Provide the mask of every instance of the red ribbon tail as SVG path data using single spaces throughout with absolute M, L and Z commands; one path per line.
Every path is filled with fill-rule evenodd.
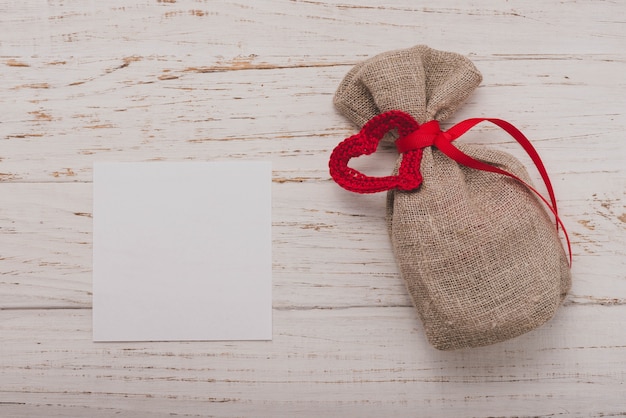
M 560 225 L 566 241 L 569 257 L 569 264 L 571 267 L 572 261 L 572 252 L 569 237 L 562 221 L 558 215 L 555 198 L 551 183 L 544 166 L 534 148 L 523 134 L 511 125 L 504 121 L 497 119 L 468 119 L 448 130 L 446 135 L 439 136 L 435 141 L 434 146 L 447 156 L 460 164 L 475 169 L 500 174 L 514 179 L 522 184 L 534 193 L 547 206 L 554 216 L 557 230 Z M 457 134 L 461 135 L 478 123 L 485 120 L 496 124 L 501 127 L 514 137 L 519 142 L 517 135 L 513 135 L 511 132 L 516 132 L 523 137 L 534 153 L 529 152 L 526 146 L 522 143 L 521 144 L 531 157 L 535 163 L 545 183 L 552 202 L 550 202 L 532 186 L 518 176 L 494 166 L 485 163 L 475 159 L 464 153 L 454 146 L 450 141 L 455 139 Z M 514 129 L 512 130 L 507 129 L 500 124 L 493 121 L 502 122 L 509 125 Z M 454 129 L 460 126 L 460 129 Z

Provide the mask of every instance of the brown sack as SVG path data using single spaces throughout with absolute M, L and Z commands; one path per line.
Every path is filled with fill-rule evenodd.
M 389 190 L 387 201 L 387 224 L 397 263 L 412 300 L 423 322 L 427 338 L 436 349 L 447 350 L 488 345 L 514 337 L 534 329 L 551 318 L 567 293 L 571 283 L 568 261 L 554 224 L 543 205 L 527 187 L 505 176 L 462 166 L 433 147 L 423 149 L 421 168 L 423 183 L 416 191 Z M 424 45 L 412 48 L 384 53 L 356 65 L 347 75 L 338 88 L 334 101 L 338 110 L 359 127 L 378 114 L 391 110 L 406 111 L 421 124 L 433 119 L 444 121 L 461 105 L 481 81 L 481 75 L 470 61 L 458 54 L 433 50 Z M 530 183 L 529 176 L 520 162 L 509 154 L 477 146 L 457 144 L 458 148 L 474 158 L 505 170 Z

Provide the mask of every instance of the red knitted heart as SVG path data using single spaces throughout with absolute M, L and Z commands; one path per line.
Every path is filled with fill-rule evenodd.
M 398 175 L 379 177 L 370 177 L 348 166 L 350 159 L 365 155 L 369 155 L 375 152 L 381 139 L 389 132 L 395 129 L 401 138 L 405 137 L 419 129 L 419 124 L 409 115 L 400 111 L 389 111 L 374 117 L 364 125 L 360 132 L 344 140 L 334 149 L 329 162 L 330 173 L 333 179 L 344 188 L 351 191 L 361 193 L 374 193 L 395 188 L 406 191 L 418 188 L 423 180 L 420 171 L 420 165 L 422 154 L 422 148 L 414 149 L 403 152 Z

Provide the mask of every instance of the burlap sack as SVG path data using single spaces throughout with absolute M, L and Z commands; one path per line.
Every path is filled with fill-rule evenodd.
M 566 255 L 554 225 L 543 205 L 525 186 L 508 177 L 462 166 L 433 147 L 424 148 L 421 166 L 423 182 L 417 190 L 406 192 L 393 189 L 387 193 L 387 224 L 397 263 L 413 302 L 423 322 L 427 337 L 435 348 L 447 350 L 488 345 L 520 335 L 541 325 L 553 316 L 570 287 L 570 271 Z M 447 119 L 481 82 L 481 75 L 469 60 L 457 54 L 433 50 L 424 45 L 383 53 L 357 65 L 347 74 L 338 89 L 334 101 L 337 109 L 359 127 L 376 115 L 389 110 L 402 110 L 413 116 L 420 124 L 433 119 L 440 121 Z M 521 163 L 509 154 L 481 147 L 455 143 L 459 149 L 477 159 L 508 171 L 530 183 L 529 177 Z

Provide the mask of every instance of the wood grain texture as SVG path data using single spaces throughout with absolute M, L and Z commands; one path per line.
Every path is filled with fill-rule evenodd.
M 89 310 L 2 311 L 3 395 L 11 404 L 0 405 L 14 416 L 25 416 L 39 410 L 62 416 L 107 416 L 119 413 L 125 416 L 165 416 L 169 413 L 196 416 L 380 416 L 381 411 L 404 415 L 465 417 L 479 411 L 485 414 L 560 416 L 594 415 L 599 411 L 609 416 L 623 413 L 623 351 L 626 344 L 624 333 L 607 334 L 595 325 L 606 320 L 605 308 L 597 306 L 571 307 L 563 309 L 553 321 L 535 332 L 496 346 L 452 352 L 438 352 L 426 344 L 412 307 L 392 307 L 313 310 L 276 310 L 274 340 L 269 342 L 225 343 L 155 343 L 91 344 L 91 318 Z M 608 325 L 619 327 L 619 318 L 626 314 L 624 306 L 611 307 L 615 315 Z
M 562 417 L 626 416 L 626 332 L 622 324 L 626 307 L 625 106 L 626 10 L 622 1 L 400 1 L 384 4 L 372 1 L 263 0 L 246 2 L 188 0 L 40 1 L 0 1 L 0 331 L 0 417 L 132 416 L 405 416 L 476 417 L 558 416 Z M 499 117 L 513 122 L 534 142 L 550 171 L 574 250 L 573 290 L 555 319 L 539 329 L 509 342 L 479 349 L 440 353 L 428 346 L 395 265 L 384 223 L 384 195 L 360 196 L 343 191 L 330 180 L 326 167 L 329 153 L 338 142 L 355 131 L 332 107 L 332 95 L 343 76 L 356 62 L 380 52 L 420 44 L 468 55 L 484 75 L 483 84 L 450 122 L 470 117 Z M 92 165 L 94 161 L 203 161 L 225 159 L 269 159 L 273 166 L 273 277 L 274 341 L 267 342 L 96 344 L 91 342 Z M 497 129 L 482 125 L 460 139 L 509 151 L 529 165 L 518 146 Z M 355 163 L 368 174 L 386 174 L 394 163 L 395 151 L 387 148 Z

